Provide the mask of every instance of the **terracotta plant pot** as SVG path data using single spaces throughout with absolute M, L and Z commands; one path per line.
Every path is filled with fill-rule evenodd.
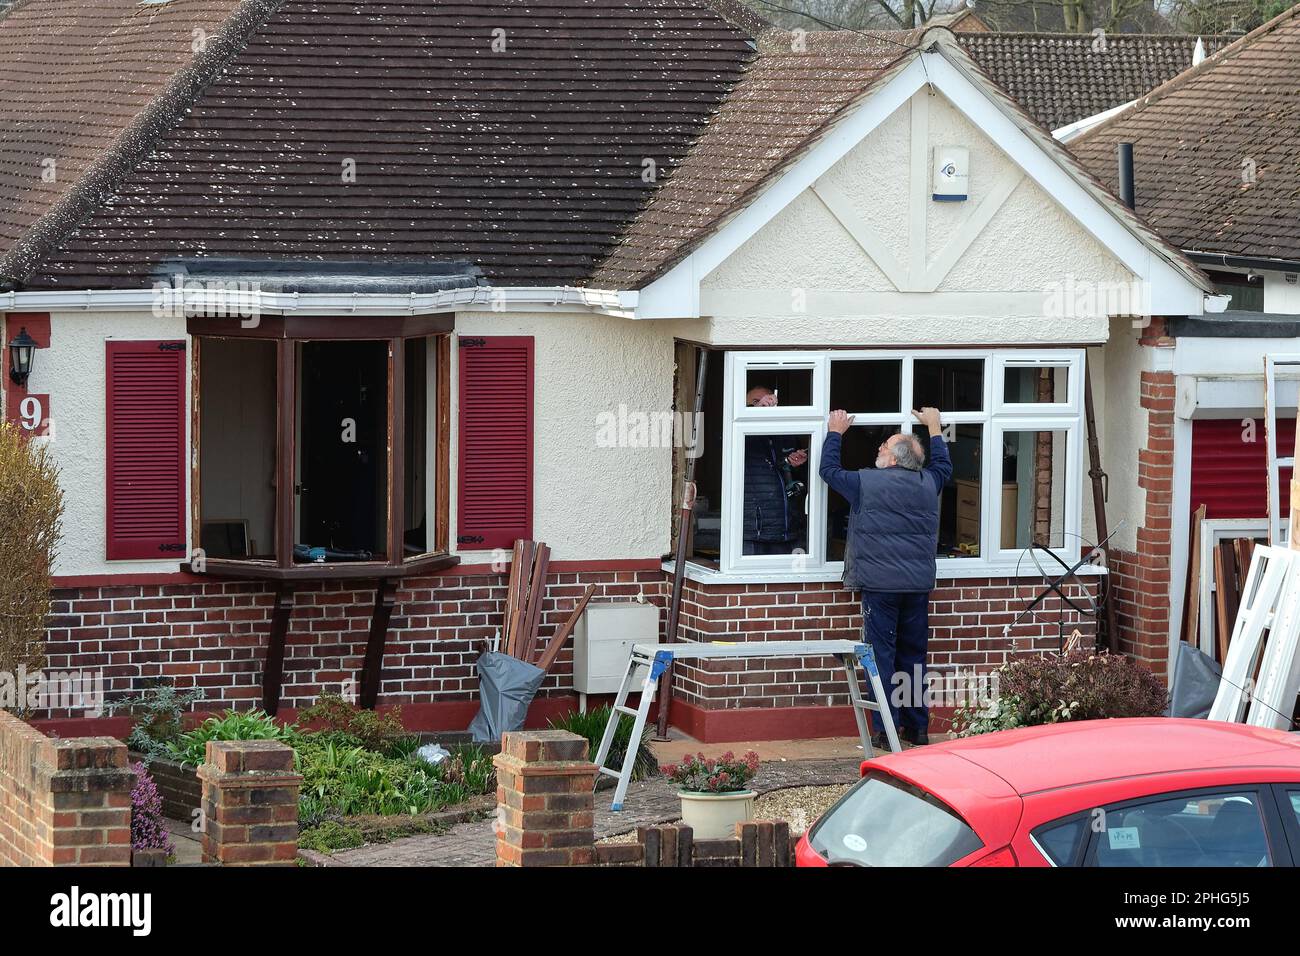
M 716 839 L 729 838 L 735 836 L 735 824 L 753 819 L 755 792 L 750 790 L 727 793 L 715 793 L 679 790 L 682 809 L 682 822 L 691 827 L 695 839 Z

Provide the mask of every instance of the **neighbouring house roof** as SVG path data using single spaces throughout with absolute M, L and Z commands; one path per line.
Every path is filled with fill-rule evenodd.
M 1189 35 L 1115 34 L 1102 36 L 1071 34 L 969 32 L 958 35 L 959 42 L 993 79 L 1048 129 L 1056 129 L 1137 99 L 1191 67 L 1198 37 Z M 1202 40 L 1207 53 L 1224 47 L 1225 38 L 1208 37 Z
M 305 260 L 380 258 L 419 264 L 470 259 L 497 285 L 582 283 L 698 135 L 753 54 L 751 37 L 735 23 L 763 23 L 728 0 L 440 0 L 375 5 L 319 0 L 267 0 L 245 43 L 205 77 L 202 89 L 159 110 L 158 99 L 180 82 L 194 22 L 219 23 L 260 5 L 226 0 L 175 0 L 156 8 L 135 0 L 63 0 L 19 4 L 0 30 L 0 97 L 16 119 L 32 103 L 41 115 L 24 129 L 0 136 L 0 273 L 16 274 L 24 289 L 141 287 L 164 259 L 237 256 Z M 27 167 L 52 146 L 75 157 L 73 182 L 35 190 Z M 109 188 L 75 195 L 75 181 L 110 166 Z M 61 96 L 41 91 L 51 74 L 63 76 L 63 113 L 54 114 Z M 143 129 L 139 117 L 150 107 L 159 115 Z M 30 240 L 44 226 L 44 242 Z
M 968 7 L 963 9 L 930 17 L 924 26 L 944 26 L 956 33 L 990 32 L 992 28 L 973 10 Z
M 797 158 L 844 109 L 864 98 L 895 64 L 902 63 L 915 48 L 920 34 L 895 32 L 867 35 L 844 32 L 811 32 L 800 38 L 806 46 L 794 48 L 793 35 L 775 30 L 762 36 L 759 55 L 687 158 L 629 230 L 624 240 L 595 274 L 591 283 L 598 288 L 640 288 L 676 263 L 727 217 L 745 206 L 761 187 Z
M 1133 142 L 1138 209 L 1144 218 L 1184 250 L 1287 260 L 1300 259 L 1300 5 L 1270 21 L 1070 144 L 1075 153 L 1102 181 L 1113 184 L 1116 178 L 1116 145 L 1122 142 Z

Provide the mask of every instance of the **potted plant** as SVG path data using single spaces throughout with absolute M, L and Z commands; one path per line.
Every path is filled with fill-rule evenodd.
M 738 760 L 730 751 L 715 759 L 705 758 L 704 754 L 686 755 L 680 764 L 670 765 L 663 768 L 671 783 L 678 787 L 682 806 L 682 822 L 691 827 L 696 839 L 719 839 L 734 836 L 735 824 L 752 819 L 755 793 L 747 787 L 759 768 L 759 756 L 751 750 Z

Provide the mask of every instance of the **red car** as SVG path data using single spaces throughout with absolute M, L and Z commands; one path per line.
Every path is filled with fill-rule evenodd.
M 799 866 L 1215 866 L 1232 867 L 1291 866 L 1300 861 L 1300 734 L 1205 720 L 1144 718 L 1072 722 L 1006 731 L 917 748 L 863 762 L 861 781 L 813 825 L 797 844 Z

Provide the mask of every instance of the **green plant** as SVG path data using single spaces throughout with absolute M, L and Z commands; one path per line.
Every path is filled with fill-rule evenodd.
M 585 713 L 575 712 L 551 721 L 550 728 L 563 730 L 588 738 L 588 757 L 594 760 L 608 722 L 614 712 L 607 705 Z M 637 744 L 631 780 L 639 780 L 654 776 L 660 769 L 649 742 L 650 727 L 646 725 Z M 630 716 L 620 715 L 605 765 L 620 768 L 631 741 L 634 721 Z
M 326 853 L 341 849 L 347 849 L 362 846 L 366 840 L 360 828 L 330 820 L 301 831 L 298 842 L 300 848 Z
M 1094 719 L 1152 716 L 1163 714 L 1168 701 L 1166 684 L 1141 663 L 1127 656 L 1079 650 L 1060 655 L 1052 654 L 1014 659 L 996 671 L 997 698 L 989 707 L 961 709 L 954 715 L 953 728 L 956 736 L 971 736 L 1015 727 Z
M 759 769 L 759 759 L 757 753 L 749 751 L 738 761 L 732 752 L 728 751 L 716 759 L 706 758 L 702 752 L 696 755 L 686 754 L 678 765 L 666 765 L 663 769 L 669 780 L 681 790 L 708 793 L 732 793 L 744 791 Z
M 325 733 L 343 734 L 357 740 L 360 746 L 379 753 L 388 753 L 394 748 L 404 743 L 409 737 L 401 721 L 399 708 L 394 708 L 382 715 L 347 702 L 339 694 L 321 694 L 312 705 L 298 714 L 299 725 Z
M 197 767 L 205 761 L 207 742 L 215 740 L 276 740 L 294 747 L 300 738 L 296 725 L 283 725 L 261 710 L 237 711 L 229 710 L 216 717 L 211 717 L 167 746 L 168 755 L 184 765 Z
M 105 707 L 105 712 L 110 716 L 123 711 L 136 719 L 126 740 L 129 747 L 143 756 L 146 766 L 155 759 L 168 756 L 169 746 L 179 740 L 183 732 L 183 712 L 191 708 L 193 704 L 203 699 L 204 693 L 202 689 L 179 691 L 171 684 L 159 683 L 132 697 L 109 703 Z
M 16 674 L 21 666 L 32 673 L 44 666 L 45 624 L 50 608 L 51 574 L 55 550 L 60 538 L 63 504 L 58 471 L 45 443 L 33 443 L 13 424 L 0 422 L 0 569 L 0 671 Z M 20 713 L 27 711 L 27 702 L 20 693 L 18 699 L 6 705 Z

